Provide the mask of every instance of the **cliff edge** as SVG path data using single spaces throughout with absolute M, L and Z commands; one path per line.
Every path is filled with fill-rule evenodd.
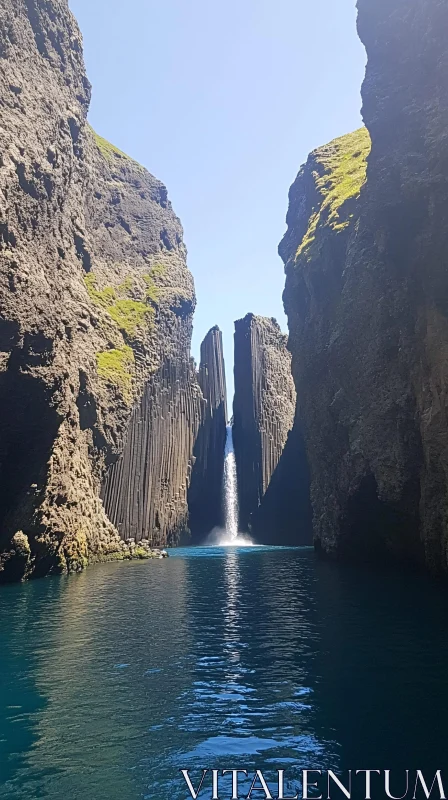
M 163 544 L 184 525 L 190 460 L 200 412 L 200 398 L 189 359 L 191 324 L 195 301 L 193 281 L 186 264 L 181 225 L 172 210 L 165 187 L 146 170 L 93 132 L 86 122 L 91 90 L 85 73 L 80 33 L 66 1 L 5 0 L 0 11 L 0 99 L 2 104 L 0 174 L 0 579 L 10 580 L 57 571 L 82 569 L 89 560 L 121 556 L 124 547 L 115 525 L 123 525 L 123 538 L 130 538 L 134 531 L 132 515 L 114 513 L 128 489 L 107 475 L 135 439 L 135 419 L 148 395 L 162 451 L 170 450 L 169 466 L 158 470 L 158 486 L 154 496 L 155 540 Z M 174 402 L 190 401 L 188 429 L 180 438 L 160 422 L 165 406 L 156 400 L 167 371 L 183 378 Z M 131 504 L 143 504 L 148 487 L 140 488 L 140 497 Z M 161 472 L 172 488 L 161 490 Z M 99 497 L 102 484 L 109 518 Z
M 448 564 L 448 492 L 447 487 L 448 449 L 446 356 L 448 345 L 448 282 L 446 272 L 448 213 L 448 57 L 444 32 L 448 25 L 448 5 L 437 0 L 359 0 L 359 31 L 369 58 L 363 90 L 364 128 L 313 153 L 291 188 L 287 233 L 279 249 L 286 266 L 285 308 L 288 314 L 293 371 L 298 397 L 298 418 L 304 434 L 310 473 L 316 547 L 331 557 L 408 561 L 446 572 Z

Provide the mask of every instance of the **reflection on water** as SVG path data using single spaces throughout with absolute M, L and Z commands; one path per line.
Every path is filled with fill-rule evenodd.
M 287 795 L 303 768 L 443 768 L 446 748 L 442 725 L 448 711 L 446 664 L 448 653 L 448 598 L 444 587 L 413 576 L 382 575 L 318 563 L 311 551 L 261 548 L 175 550 L 167 561 L 104 565 L 68 579 L 60 577 L 2 589 L 0 593 L 0 797 L 57 800 L 122 800 L 187 798 L 179 768 L 190 768 L 196 780 L 202 768 L 261 768 L 273 783 L 277 768 L 285 768 Z M 222 800 L 229 796 L 230 784 L 223 783 Z M 211 797 L 208 785 L 200 797 Z
M 226 554 L 224 571 L 226 584 L 226 603 L 224 611 L 225 626 L 224 631 L 224 638 L 229 660 L 231 665 L 239 662 L 240 658 L 239 648 L 241 647 L 240 635 L 239 588 L 241 581 L 238 556 L 235 550 L 231 550 Z M 236 677 L 235 673 L 227 675 L 229 680 Z

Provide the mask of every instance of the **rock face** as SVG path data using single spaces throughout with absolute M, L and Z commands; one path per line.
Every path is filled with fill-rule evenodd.
M 223 525 L 222 491 L 227 415 L 227 400 L 225 370 L 221 330 L 215 326 L 208 333 L 201 345 L 201 358 L 198 379 L 204 400 L 200 427 L 194 449 L 194 465 L 188 499 L 192 539 L 194 543 L 201 542 L 214 528 Z
M 4 0 L 0 12 L 0 97 L 2 102 L 0 185 L 0 581 L 57 571 L 81 569 L 89 560 L 119 555 L 124 548 L 114 525 L 107 516 L 98 494 L 107 470 L 117 461 L 126 441 L 125 455 L 106 482 L 104 492 L 109 512 L 128 538 L 147 518 L 147 500 L 142 495 L 144 478 L 139 475 L 135 491 L 140 493 L 123 512 L 124 477 L 130 460 L 138 468 L 140 456 L 128 454 L 131 440 L 142 446 L 150 432 L 158 431 L 159 457 L 151 450 L 152 465 L 158 468 L 160 483 L 148 533 L 162 545 L 184 525 L 189 464 L 195 428 L 199 421 L 200 401 L 189 360 L 191 322 L 195 301 L 192 277 L 187 269 L 181 226 L 170 205 L 165 187 L 137 164 L 93 132 L 86 123 L 91 88 L 85 74 L 79 30 L 65 0 Z M 176 404 L 189 419 L 187 431 L 172 421 Z M 138 436 L 136 430 L 144 406 L 152 420 Z M 167 389 L 167 375 L 180 382 Z
M 365 129 L 313 153 L 291 189 L 287 233 L 279 249 L 286 266 L 285 308 L 288 313 L 294 377 L 298 394 L 298 419 L 303 427 L 311 475 L 311 490 L 316 546 L 334 558 L 393 558 L 427 564 L 433 571 L 447 570 L 448 510 L 448 429 L 447 425 L 448 281 L 446 269 L 448 218 L 448 59 L 444 32 L 448 25 L 448 4 L 436 0 L 359 0 L 359 30 L 368 52 L 368 65 L 363 91 L 363 116 L 373 144 L 362 190 L 370 141 Z
M 287 349 L 287 337 L 283 334 L 275 320 L 249 314 L 235 323 L 235 385 L 233 438 L 237 468 L 240 517 L 240 529 L 245 532 L 268 487 L 281 455 L 294 420 L 295 392 L 291 371 L 291 357 Z
M 191 471 L 193 448 L 198 430 L 202 400 L 195 378 L 194 369 L 188 358 L 189 347 L 185 353 L 180 350 L 174 357 L 164 359 L 162 366 L 146 385 L 142 399 L 132 414 L 123 453 L 109 471 L 102 492 L 105 510 L 124 540 L 132 539 L 137 542 L 147 538 L 152 546 L 176 545 L 188 528 L 187 490 Z
M 253 512 L 251 519 L 251 533 L 256 541 L 261 544 L 272 545 L 309 546 L 313 544 L 312 511 L 310 499 L 310 476 L 302 429 L 299 418 L 297 418 L 288 436 L 278 464 L 273 473 L 270 482 L 257 510 Z

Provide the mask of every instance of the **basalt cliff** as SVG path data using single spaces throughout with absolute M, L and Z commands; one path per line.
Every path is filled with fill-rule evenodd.
M 175 541 L 188 522 L 187 490 L 193 461 L 193 448 L 205 404 L 190 359 L 190 337 L 195 298 L 193 280 L 187 268 L 181 225 L 173 212 L 164 186 L 144 169 L 91 130 L 86 121 L 91 89 L 85 73 L 80 32 L 65 0 L 4 0 L 0 9 L 0 100 L 1 106 L 0 201 L 0 580 L 10 580 L 57 571 L 82 569 L 88 561 L 127 555 L 125 540 L 148 539 L 152 545 Z
M 303 434 L 310 473 L 310 487 L 316 547 L 331 557 L 410 561 L 445 573 L 448 566 L 448 426 L 447 421 L 448 283 L 448 57 L 445 32 L 448 28 L 448 3 L 437 0 L 358 0 L 358 30 L 367 50 L 368 64 L 363 90 L 364 128 L 312 153 L 290 190 L 288 229 L 279 251 L 286 265 L 285 306 L 289 322 L 289 342 L 298 401 L 296 423 Z
M 257 510 L 267 490 L 284 448 L 289 432 L 293 426 L 296 396 L 291 371 L 291 356 L 287 349 L 287 337 L 282 333 L 276 320 L 249 314 L 245 318 L 235 322 L 235 352 L 234 369 L 235 381 L 233 438 L 238 479 L 240 529 L 245 532 L 249 529 L 253 515 Z M 272 534 L 275 540 L 277 533 L 273 529 Z

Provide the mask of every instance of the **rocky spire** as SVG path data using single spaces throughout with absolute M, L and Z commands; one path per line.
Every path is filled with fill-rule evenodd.
M 217 326 L 209 331 L 201 345 L 201 358 L 198 375 L 198 380 L 204 400 L 202 419 L 194 450 L 194 465 L 191 484 L 188 496 L 190 515 L 190 527 L 193 541 L 201 541 L 214 527 L 222 525 L 222 486 L 226 432 L 227 410 L 225 368 L 223 355 L 222 334 Z
M 240 527 L 243 531 L 248 529 L 252 514 L 256 511 L 268 487 L 281 455 L 294 420 L 295 392 L 291 371 L 291 357 L 287 349 L 287 338 L 281 331 L 277 321 L 249 314 L 235 323 L 235 386 L 234 409 L 234 441 L 237 466 L 240 510 Z

